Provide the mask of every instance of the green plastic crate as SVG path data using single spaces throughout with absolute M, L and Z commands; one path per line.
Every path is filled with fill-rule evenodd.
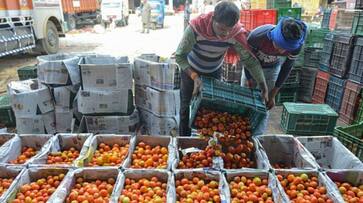
M 297 95 L 298 89 L 297 87 L 295 88 L 281 89 L 277 95 L 276 94 L 275 100 L 275 104 L 276 106 L 280 106 L 285 102 L 296 102 L 297 100 Z
M 10 102 L 10 99 L 8 95 L 1 95 L 0 98 L 0 124 L 6 125 L 6 126 L 10 127 L 14 127 L 15 125 L 15 116 L 12 110 Z
M 288 77 L 284 83 L 283 84 L 282 88 L 295 88 L 299 87 L 300 79 L 300 71 L 302 71 L 298 68 L 293 68 L 290 73 Z
M 361 160 L 363 160 L 363 139 L 362 141 L 363 135 L 363 122 L 360 123 L 345 127 L 336 127 L 334 132 L 334 136 L 338 138 L 342 143 L 345 146 L 354 154 Z
M 20 68 L 17 70 L 18 74 L 19 80 L 24 80 L 37 78 L 37 67 L 35 66 L 27 66 L 25 67 Z
M 193 128 L 195 128 L 194 121 L 196 117 L 198 110 L 202 107 L 222 112 L 227 112 L 232 114 L 236 114 L 248 117 L 250 121 L 251 125 L 252 131 L 256 128 L 266 115 L 266 107 L 262 100 L 262 98 L 259 90 L 242 87 L 234 84 L 222 82 L 218 80 L 211 78 L 205 77 L 201 77 L 203 84 L 202 89 L 197 97 L 193 98 L 190 107 L 190 121 L 189 125 Z
M 359 105 L 356 117 L 354 123 L 356 124 L 362 122 L 363 122 L 363 99 L 360 99 L 359 104 Z M 363 92 L 361 93 L 362 95 L 363 93 Z
M 313 28 L 309 30 L 305 44 L 305 47 L 310 48 L 323 48 L 324 46 L 324 39 L 326 35 L 330 33 L 330 30 L 325 28 L 324 29 L 320 28 Z
M 281 127 L 285 133 L 289 134 L 300 135 L 328 135 L 333 134 L 336 123 L 338 118 L 338 114 L 327 104 L 315 104 L 295 103 L 291 103 L 287 102 L 283 104 L 283 109 L 281 119 Z
M 363 11 L 356 13 L 353 20 L 352 30 L 351 31 L 353 35 L 363 36 Z
M 290 17 L 295 19 L 299 19 L 300 21 L 301 17 L 301 12 L 302 14 L 301 8 L 278 8 L 278 20 L 279 22 L 280 18 L 285 17 Z

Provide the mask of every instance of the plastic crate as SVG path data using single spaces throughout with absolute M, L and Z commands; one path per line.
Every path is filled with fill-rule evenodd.
M 327 8 L 325 10 L 324 8 L 323 18 L 321 24 L 321 28 L 329 29 L 329 23 L 332 10 L 333 9 Z
M 331 58 L 330 65 L 330 72 L 334 75 L 341 78 L 345 78 L 347 74 L 349 71 L 353 49 L 355 38 L 351 35 L 344 34 L 338 35 L 338 34 L 334 36 L 334 45 Z
M 300 135 L 324 135 L 333 134 L 337 119 L 338 119 L 338 115 L 332 108 L 325 104 L 315 104 L 293 103 L 283 103 L 283 109 L 281 119 L 281 127 L 285 133 L 289 134 Z
M 362 122 L 363 122 L 363 98 L 361 98 L 359 102 L 359 106 L 357 112 L 354 123 L 356 124 Z M 363 92 L 360 94 L 363 95 Z
M 308 47 L 304 49 L 304 66 L 307 67 L 317 68 L 318 69 L 319 67 L 320 55 L 322 48 L 310 48 Z
M 298 88 L 290 88 L 286 89 L 281 89 L 277 95 L 276 94 L 275 102 L 276 106 L 279 106 L 286 102 L 296 102 L 297 100 L 297 94 Z
M 282 16 L 283 17 L 290 17 L 295 19 L 299 19 L 300 21 L 301 17 L 302 9 L 300 8 L 278 8 L 278 20 L 280 20 Z
M 353 20 L 352 30 L 352 34 L 354 35 L 363 36 L 363 11 L 356 13 Z
M 326 71 L 330 70 L 329 69 L 331 57 L 333 49 L 334 43 L 333 38 L 334 40 L 334 34 L 330 33 L 327 33 L 324 38 L 323 41 L 323 48 L 320 53 L 319 69 Z
M 292 6 L 292 1 L 290 0 L 267 0 L 267 7 L 268 9 L 277 8 L 275 9 L 282 8 L 291 8 Z
M 243 67 L 240 63 L 234 64 L 232 64 L 224 63 L 222 69 L 223 73 L 222 76 L 222 80 L 225 82 L 232 83 L 241 84 L 241 77 L 242 75 Z
M 254 29 L 259 26 L 267 24 L 276 24 L 277 15 L 277 11 L 275 10 L 270 9 L 270 10 L 251 9 L 249 10 L 241 10 L 240 13 L 240 22 L 244 25 L 245 29 L 250 31 Z
M 348 76 L 350 80 L 357 82 L 363 85 L 363 37 L 359 37 L 357 40 L 355 45 L 354 48 L 352 56 L 351 64 Z
M 300 73 L 300 85 L 298 91 L 298 95 L 297 100 L 302 102 L 311 103 L 312 101 L 312 96 L 313 94 L 315 81 L 318 70 L 314 68 L 309 68 L 303 67 L 305 68 L 301 68 Z
M 300 78 L 300 69 L 298 68 L 293 68 L 290 73 L 288 77 L 284 83 L 283 84 L 282 88 L 297 88 L 299 86 Z
M 330 33 L 329 29 L 323 29 L 319 28 L 317 29 L 313 29 L 309 30 L 309 32 L 306 41 L 306 47 L 313 48 L 323 48 L 324 46 L 324 40 L 327 34 Z
M 266 115 L 266 107 L 262 100 L 261 94 L 259 90 L 242 87 L 238 85 L 222 82 L 218 80 L 211 78 L 205 77 L 201 77 L 203 84 L 202 89 L 199 95 L 192 100 L 190 107 L 190 121 L 189 125 L 194 129 L 194 121 L 196 117 L 198 111 L 200 107 L 202 107 L 222 112 L 228 112 L 233 114 L 237 114 L 248 117 L 250 121 L 251 125 L 252 131 L 258 126 L 262 119 L 264 119 Z
M 361 123 L 345 127 L 336 127 L 334 132 L 334 136 L 338 138 L 342 143 L 345 146 L 354 154 L 361 160 L 363 160 L 363 122 L 361 122 Z
M 362 87 L 359 85 L 350 81 L 347 81 L 345 87 L 343 99 L 340 110 L 340 120 L 347 124 L 352 124 L 354 120 L 354 117 L 358 109 L 360 98 L 361 100 L 361 91 Z
M 11 107 L 10 100 L 9 96 L 6 94 L 0 96 L 0 124 L 2 124 L 9 127 L 14 127 L 15 125 L 15 121 L 16 121 L 14 113 Z
M 313 103 L 320 104 L 325 102 L 325 99 L 329 81 L 330 76 L 329 73 L 322 71 L 318 71 L 315 82 L 314 90 L 312 100 Z
M 344 89 L 346 81 L 346 80 L 333 76 L 331 76 L 329 80 L 328 89 L 327 88 L 326 99 L 326 104 L 330 105 L 336 112 L 340 112 L 340 109 L 344 93 Z
M 336 21 L 335 30 L 342 30 L 351 31 L 353 23 L 354 17 L 358 12 L 359 14 L 359 10 L 353 10 L 343 9 L 339 9 L 337 14 Z
M 363 0 L 356 0 L 355 7 L 357 9 L 363 9 Z
M 24 80 L 37 78 L 37 66 L 28 66 L 20 68 L 17 71 L 19 79 L 20 80 Z

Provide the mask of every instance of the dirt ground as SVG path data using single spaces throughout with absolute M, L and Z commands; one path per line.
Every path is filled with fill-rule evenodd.
M 92 53 L 116 55 L 128 55 L 131 59 L 143 53 L 155 53 L 162 56 L 168 57 L 175 51 L 183 32 L 183 15 L 167 16 L 165 21 L 165 25 L 163 29 L 151 30 L 149 34 L 142 34 L 140 18 L 132 14 L 129 20 L 129 25 L 125 27 L 121 27 L 105 30 L 99 29 L 99 26 L 93 27 L 87 27 L 67 33 L 65 38 L 62 38 L 60 42 L 61 44 L 60 53 Z M 6 86 L 11 81 L 18 80 L 17 69 L 26 66 L 34 65 L 37 63 L 36 54 L 20 54 L 22 55 L 9 56 L 0 58 L 0 94 L 6 93 Z M 268 133 L 281 133 L 280 124 L 281 107 L 276 107 L 271 111 L 271 115 Z

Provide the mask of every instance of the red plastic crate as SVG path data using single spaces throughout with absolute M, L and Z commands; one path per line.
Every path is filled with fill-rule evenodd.
M 317 103 L 317 104 L 326 102 L 325 101 L 325 98 L 329 81 L 330 76 L 329 73 L 322 71 L 318 71 L 316 78 L 315 84 L 314 91 L 312 99 L 312 103 Z
M 337 16 L 338 12 L 338 9 L 333 9 L 330 16 L 329 24 L 329 28 L 330 30 L 334 30 L 336 25 Z
M 347 124 L 352 124 L 354 120 L 356 113 L 358 109 L 359 103 L 361 97 L 360 93 L 361 93 L 362 86 L 353 82 L 349 81 L 347 81 L 345 88 L 343 99 L 340 111 L 340 120 Z
M 254 29 L 259 26 L 267 24 L 276 24 L 277 18 L 277 11 L 272 9 L 267 10 L 257 9 L 252 9 L 248 10 L 241 10 L 240 15 L 240 21 L 244 26 L 246 30 L 250 31 Z

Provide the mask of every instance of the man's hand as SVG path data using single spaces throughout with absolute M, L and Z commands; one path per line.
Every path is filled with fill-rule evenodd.
M 268 89 L 266 83 L 261 83 L 259 86 L 261 90 L 261 94 L 263 101 L 264 99 L 265 104 L 268 104 L 269 100 L 268 93 Z
M 270 91 L 269 96 L 269 100 L 267 104 L 267 106 L 268 110 L 272 109 L 275 105 L 275 98 L 278 92 L 279 92 L 279 88 L 275 87 Z
M 194 82 L 194 87 L 192 95 L 194 96 L 198 95 L 199 91 L 200 92 L 202 88 L 202 82 L 199 76 L 198 76 L 193 80 Z

